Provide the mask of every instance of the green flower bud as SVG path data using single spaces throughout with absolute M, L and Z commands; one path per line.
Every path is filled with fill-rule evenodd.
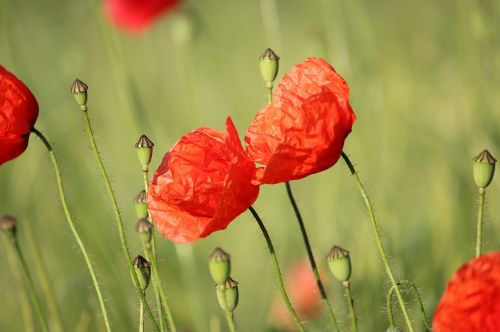
M 152 157 L 154 144 L 146 135 L 142 135 L 139 139 L 135 145 L 135 146 L 137 150 L 138 158 L 142 166 L 143 171 L 148 171 L 149 169 L 149 165 L 151 161 Z
M 332 247 L 332 248 L 326 257 L 330 271 L 336 279 L 344 283 L 345 282 L 349 281 L 351 274 L 351 262 L 350 257 L 348 251 L 336 245 Z
M 10 215 L 3 215 L 0 219 L 0 230 L 4 232 L 13 243 L 16 239 L 17 229 L 17 219 L 14 217 Z
M 71 92 L 73 95 L 77 103 L 81 106 L 85 106 L 87 102 L 87 96 L 88 86 L 83 82 L 78 79 L 76 79 L 73 83 L 71 87 Z
M 151 246 L 152 234 L 152 229 L 153 225 L 146 219 L 143 218 L 138 220 L 135 227 L 136 232 L 138 233 L 142 243 L 149 249 L 150 244 Z
M 279 56 L 275 53 L 269 48 L 260 56 L 259 61 L 261 74 L 268 87 L 271 88 L 273 83 L 276 78 L 279 68 Z
M 394 326 L 390 326 L 387 330 L 386 332 L 402 332 L 402 330 L 398 327 Z
M 143 256 L 139 255 L 137 256 L 136 256 L 133 262 L 134 267 L 136 271 L 139 283 L 139 287 L 140 286 L 142 290 L 146 290 L 150 282 L 151 276 L 151 269 L 150 264 Z
M 489 151 L 485 149 L 480 154 L 473 158 L 474 163 L 473 166 L 473 174 L 475 182 L 478 187 L 483 189 L 487 187 L 491 182 L 494 175 L 496 159 L 493 157 Z
M 142 219 L 149 217 L 148 216 L 147 203 L 147 195 L 145 191 L 146 190 L 142 190 L 133 200 L 137 217 L 137 218 Z
M 230 264 L 230 255 L 219 247 L 216 247 L 212 253 L 209 258 L 209 268 L 212 278 L 216 284 L 222 284 L 229 278 L 231 265 Z
M 216 285 L 217 297 L 220 307 L 225 311 L 233 312 L 237 306 L 239 298 L 238 286 L 238 282 L 230 278 L 228 278 L 224 283 Z

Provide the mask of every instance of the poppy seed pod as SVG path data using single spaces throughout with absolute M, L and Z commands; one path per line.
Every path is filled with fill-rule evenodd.
M 348 251 L 338 246 L 334 245 L 326 257 L 330 271 L 336 279 L 344 283 L 349 281 L 351 274 L 351 263 L 350 256 Z
M 133 265 L 136 271 L 139 283 L 139 285 L 142 290 L 146 290 L 150 282 L 151 276 L 151 269 L 150 264 L 143 256 L 139 255 L 137 256 L 136 256 L 133 262 Z
M 476 185 L 480 188 L 486 188 L 490 184 L 492 180 L 494 175 L 496 159 L 493 157 L 489 151 L 485 149 L 480 154 L 473 158 L 474 163 L 473 164 L 473 174 Z
M 212 253 L 209 258 L 209 268 L 212 278 L 216 284 L 221 284 L 225 282 L 229 278 L 231 265 L 230 264 L 230 255 L 218 246 Z
M 142 243 L 146 246 L 150 246 L 151 245 L 152 235 L 152 224 L 146 219 L 142 218 L 137 221 L 135 228 L 136 232 L 138 233 Z
M 141 164 L 143 171 L 148 171 L 149 169 L 149 165 L 152 159 L 154 143 L 145 135 L 141 135 L 139 139 L 135 145 L 135 147 L 137 151 L 138 158 Z
M 238 282 L 230 278 L 228 278 L 224 283 L 216 285 L 217 297 L 220 307 L 225 311 L 233 312 L 237 306 L 239 298 L 238 286 Z
M 28 87 L 13 74 L 0 65 L 0 165 L 17 157 L 25 151 L 28 145 L 29 136 L 38 116 L 38 103 Z
M 147 207 L 147 195 L 144 189 L 139 194 L 135 196 L 134 200 L 133 200 L 137 218 L 142 219 L 147 218 L 148 214 Z
M 87 102 L 87 96 L 88 86 L 83 82 L 77 78 L 73 82 L 70 90 L 74 97 L 77 103 L 81 106 L 85 106 Z
M 8 237 L 11 241 L 14 241 L 16 237 L 17 225 L 17 219 L 14 217 L 10 215 L 3 215 L 0 219 L 0 230 L 4 232 Z
M 273 83 L 276 78 L 279 68 L 279 57 L 272 49 L 268 48 L 259 58 L 260 71 L 263 78 L 266 83 L 268 88 L 272 88 Z

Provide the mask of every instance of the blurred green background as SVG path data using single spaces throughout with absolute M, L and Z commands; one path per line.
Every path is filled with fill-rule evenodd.
M 487 147 L 497 158 L 500 154 L 500 114 L 497 101 L 500 88 L 500 2 L 464 0 L 382 1 L 356 0 L 191 0 L 174 13 L 161 17 L 151 29 L 136 36 L 117 31 L 102 16 L 100 2 L 39 0 L 22 1 L 2 0 L 0 7 L 0 63 L 20 77 L 33 91 L 41 105 L 37 126 L 53 143 L 60 160 L 71 207 L 96 266 L 116 331 L 135 331 L 138 322 L 137 301 L 120 247 L 111 211 L 82 124 L 80 112 L 68 90 L 76 76 L 89 85 L 89 110 L 106 165 L 110 172 L 127 225 L 132 254 L 142 251 L 133 228 L 135 217 L 132 200 L 143 184 L 133 144 L 145 132 L 156 144 L 152 169 L 158 165 L 164 153 L 185 132 L 204 125 L 224 130 L 224 119 L 231 114 L 242 136 L 255 113 L 265 105 L 265 89 L 258 69 L 258 56 L 269 46 L 281 56 L 281 74 L 308 56 L 324 56 L 350 84 L 352 105 L 358 118 L 344 148 L 356 165 L 373 199 L 391 261 L 399 277 L 415 281 L 422 291 L 425 307 L 431 315 L 451 273 L 473 256 L 476 191 L 471 175 L 472 157 Z M 103 331 L 102 319 L 84 263 L 67 225 L 57 195 L 52 167 L 40 141 L 34 136 L 23 156 L 0 167 L 0 212 L 18 216 L 21 245 L 35 273 L 34 252 L 42 256 L 67 331 Z M 272 324 L 268 308 L 277 288 L 263 237 L 247 212 L 224 230 L 192 245 L 175 246 L 167 240 L 158 241 L 163 279 L 177 322 L 183 331 L 207 331 L 219 321 L 223 332 L 226 328 L 207 268 L 207 257 L 216 245 L 232 253 L 233 277 L 240 282 L 240 303 L 235 315 L 241 331 L 266 331 Z M 292 183 L 321 269 L 327 274 L 324 257 L 334 243 L 350 249 L 353 262 L 353 289 L 361 331 L 383 331 L 388 327 L 384 298 L 389 285 L 374 242 L 367 215 L 346 166 L 341 161 L 330 170 Z M 256 207 L 266 221 L 284 269 L 306 255 L 283 185 L 263 186 Z M 30 330 L 19 308 L 24 297 L 8 259 L 4 259 L 0 273 L 1 300 L 0 331 Z M 487 192 L 486 251 L 499 248 L 500 182 L 495 180 Z M 324 282 L 343 327 L 348 328 L 349 322 L 340 284 L 328 276 Z M 331 330 L 326 318 L 305 325 L 313 331 Z M 408 297 L 417 330 L 422 330 L 418 309 Z M 2 244 L 0 254 L 9 257 L 10 251 Z M 399 326 L 405 326 L 398 313 Z

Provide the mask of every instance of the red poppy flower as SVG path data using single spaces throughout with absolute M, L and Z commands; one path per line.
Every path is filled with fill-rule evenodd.
M 287 274 L 286 281 L 287 288 L 289 293 L 290 299 L 298 315 L 301 320 L 308 320 L 316 318 L 320 316 L 322 312 L 321 305 L 321 297 L 308 259 L 304 259 L 296 263 L 290 268 Z M 281 298 L 277 296 L 273 301 L 271 308 L 271 312 L 272 318 L 277 325 L 284 327 L 288 329 L 295 330 L 295 324 Z
M 349 103 L 349 89 L 344 79 L 337 74 L 332 66 L 322 59 L 308 57 L 305 61 L 293 67 L 283 78 L 276 88 L 273 94 L 273 101 L 256 115 L 245 136 L 245 140 L 248 144 L 247 152 L 254 161 L 265 166 L 258 170 L 257 177 L 260 182 L 269 184 L 289 181 L 302 178 L 329 168 L 336 163 L 342 151 L 345 138 L 351 131 L 352 126 L 356 118 Z
M 18 156 L 26 150 L 30 132 L 38 116 L 38 104 L 35 98 L 29 89 L 13 74 L 0 65 L 0 165 Z
M 437 308 L 433 321 L 433 331 L 438 332 L 496 332 L 500 331 L 500 252 L 494 252 L 475 259 L 462 266 L 449 281 L 447 288 Z
M 231 221 L 247 209 L 257 199 L 259 187 L 251 183 L 256 171 L 253 161 L 245 153 L 233 123 L 229 117 L 226 122 L 227 134 L 214 129 L 202 128 L 193 131 L 182 137 L 165 156 L 154 176 L 151 183 L 148 196 L 148 209 L 154 222 L 165 237 L 175 242 L 184 243 L 192 242 L 205 237 L 216 231 L 225 229 Z
M 157 17 L 173 9 L 179 2 L 179 0 L 106 0 L 105 6 L 108 16 L 117 27 L 126 30 L 134 32 L 139 32 L 149 27 Z

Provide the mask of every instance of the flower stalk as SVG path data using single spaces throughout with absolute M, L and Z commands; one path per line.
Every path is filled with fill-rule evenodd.
M 418 304 L 422 317 L 423 324 L 426 332 L 432 330 L 428 324 L 427 317 L 421 296 L 419 291 L 414 282 L 409 281 L 405 280 L 398 281 L 398 285 L 409 287 L 413 294 Z M 389 323 L 391 327 L 395 328 L 395 323 L 392 305 L 392 299 L 395 291 L 395 287 L 393 285 L 387 293 L 386 301 L 388 316 Z
M 395 278 L 393 271 L 382 243 L 381 235 L 378 226 L 374 211 L 371 202 L 361 181 L 353 165 L 347 155 L 343 151 L 341 155 L 346 163 L 354 179 L 358 189 L 362 197 L 369 214 L 372 228 L 375 236 L 376 244 L 387 274 L 393 287 L 399 302 L 409 332 L 414 331 L 408 311 L 400 290 Z
M 71 215 L 68 205 L 60 168 L 54 151 L 51 145 L 43 134 L 35 128 L 32 128 L 32 132 L 42 141 L 47 150 L 55 172 L 59 196 L 67 222 L 82 254 L 93 283 L 107 332 L 111 332 L 111 327 L 107 311 L 100 287 L 91 261 L 86 248 L 81 238 Z
M 283 279 L 282 274 L 272 241 L 266 228 L 262 220 L 258 214 L 252 206 L 250 206 L 249 210 L 256 221 L 266 241 L 268 248 L 269 252 L 271 256 L 275 272 L 278 282 L 281 294 L 289 312 L 293 319 L 299 331 L 304 332 L 305 330 L 290 301 L 285 287 Z

